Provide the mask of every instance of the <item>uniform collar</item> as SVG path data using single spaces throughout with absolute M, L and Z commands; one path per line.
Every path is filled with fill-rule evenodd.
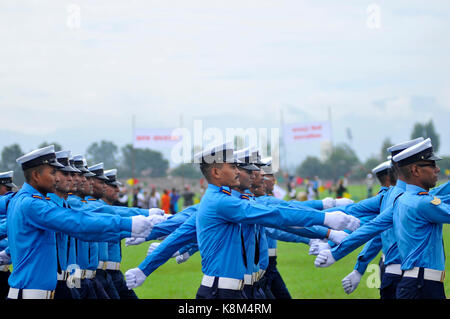
M 29 184 L 25 182 L 22 187 L 21 190 L 22 192 L 29 193 L 34 195 L 35 194 L 41 196 L 43 195 L 37 190 Z
M 403 180 L 398 179 L 396 183 L 396 187 L 397 187 L 403 190 L 406 190 L 406 184 L 407 186 L 406 182 L 402 181 Z
M 410 184 L 406 184 L 406 191 L 410 193 L 416 193 L 427 192 L 426 190 L 416 185 Z

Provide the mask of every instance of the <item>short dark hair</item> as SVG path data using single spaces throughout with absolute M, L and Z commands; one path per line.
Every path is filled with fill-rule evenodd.
M 24 170 L 24 174 L 25 180 L 28 184 L 31 180 L 32 172 L 35 171 L 39 172 L 37 173 L 42 173 L 43 169 L 44 169 L 45 165 L 37 165 L 39 166 L 32 167 Z
M 213 162 L 215 163 L 201 163 L 200 165 L 200 169 L 202 173 L 208 182 L 210 179 L 211 173 L 211 169 L 214 167 L 221 167 L 223 163 L 217 163 Z

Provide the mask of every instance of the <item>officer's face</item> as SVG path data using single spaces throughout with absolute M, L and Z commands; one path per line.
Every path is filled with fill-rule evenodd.
M 103 197 L 103 196 L 105 192 L 105 182 L 97 178 L 93 178 L 93 193 L 95 197 L 99 198 Z
M 0 184 L 0 195 L 3 195 L 8 192 L 8 187 L 4 185 Z
M 118 200 L 118 195 L 119 191 L 118 187 L 110 185 L 106 185 L 105 188 L 105 192 L 104 196 L 108 202 L 109 201 L 111 203 L 116 202 L 114 201 Z
M 43 165 L 43 166 L 40 171 L 37 171 L 37 170 L 33 172 L 33 178 L 35 183 L 38 190 L 42 194 L 50 193 L 54 193 L 55 189 L 55 177 L 56 171 L 57 171 L 55 167 L 48 165 Z
M 78 184 L 78 174 L 72 172 L 71 175 L 72 181 L 71 185 L 71 189 L 69 189 L 73 192 L 75 192 L 77 190 Z
M 263 179 L 265 187 L 266 187 L 267 192 L 272 192 L 274 187 L 275 181 L 275 179 L 273 175 L 264 175 Z
M 238 187 L 240 184 L 239 180 L 240 174 L 239 170 L 236 165 L 236 164 L 227 163 L 223 163 L 223 164 L 217 167 L 213 168 L 215 176 L 220 184 L 221 186 Z
M 440 171 L 440 170 L 439 166 L 437 166 L 435 161 L 423 161 L 421 162 L 415 164 L 415 165 L 419 174 L 419 177 L 422 184 L 425 188 L 431 188 L 435 187 L 436 184 L 438 179 L 438 175 Z
M 93 179 L 92 177 L 88 178 L 85 177 L 86 181 L 84 182 L 82 186 L 81 191 L 85 196 L 90 195 L 92 195 L 93 187 Z
M 69 192 L 71 188 L 72 181 L 72 177 L 71 177 L 69 172 L 65 172 L 63 171 L 57 170 L 55 174 L 55 189 L 58 191 L 65 193 Z
M 253 171 L 251 171 L 244 169 L 240 168 L 239 171 L 240 176 L 239 174 L 240 189 L 249 189 L 253 183 L 254 179 L 254 175 Z
M 255 177 L 251 190 L 254 195 L 259 196 L 265 195 L 265 186 L 263 181 L 262 176 L 259 171 L 255 171 L 257 172 L 254 172 Z

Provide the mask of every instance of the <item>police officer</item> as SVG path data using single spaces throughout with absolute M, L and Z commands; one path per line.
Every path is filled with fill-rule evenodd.
M 122 257 L 121 250 L 121 241 L 117 242 L 111 242 L 107 243 L 108 247 L 108 252 L 107 257 L 103 264 L 99 263 L 99 267 L 105 270 L 107 274 L 111 279 L 115 287 L 120 299 L 138 299 L 134 291 L 127 288 L 124 277 L 120 269 L 120 265 Z M 102 201 L 108 205 L 113 205 L 118 199 L 119 188 L 122 184 L 117 179 L 117 169 L 111 169 L 104 172 L 104 174 L 108 179 L 105 185 L 105 191 L 103 197 L 100 201 Z
M 387 237 L 385 235 L 382 239 L 381 235 L 378 235 L 365 244 L 364 248 L 359 255 L 353 271 L 343 278 L 342 283 L 345 293 L 350 294 L 355 290 L 369 263 L 377 256 L 383 245 L 382 240 Z M 382 187 L 377 195 L 384 194 L 391 186 L 395 186 L 397 177 L 392 167 L 392 162 L 389 160 L 378 165 L 372 169 L 372 173 L 377 177 Z M 387 284 L 386 285 L 387 280 L 383 280 L 383 289 L 380 289 L 381 299 L 389 299 L 395 296 L 396 285 L 389 285 L 390 288 L 386 288 Z M 384 253 L 382 258 L 380 260 L 380 281 L 385 277 L 384 273 Z M 391 279 L 396 281 L 397 274 L 389 274 L 386 277 L 395 277 Z M 390 265 L 390 273 L 394 267 L 400 268 L 397 266 Z M 387 289 L 391 289 L 391 293 L 386 293 Z M 389 243 L 384 243 L 386 248 Z M 381 195 L 380 201 L 383 199 Z
M 106 271 L 108 256 L 108 242 L 89 243 L 96 246 L 93 251 L 97 252 L 97 256 L 93 255 L 92 258 L 92 265 L 88 265 L 88 269 L 95 271 L 95 276 L 93 279 L 98 290 L 100 290 L 100 294 L 106 293 L 105 298 L 116 299 L 120 299 L 120 297 L 110 275 Z M 89 202 L 92 201 L 98 201 L 103 204 L 107 205 L 101 198 L 104 196 L 106 184 L 105 183 L 110 180 L 104 175 L 104 167 L 102 162 L 88 167 L 88 170 L 95 175 L 91 179 L 93 183 L 92 196 L 89 195 L 84 198 Z M 95 270 L 90 268 L 95 268 Z
M 375 236 L 381 233 L 383 246 L 382 249 L 385 255 L 385 272 L 381 283 L 380 296 L 384 299 L 395 299 L 396 295 L 397 285 L 401 278 L 402 274 L 400 267 L 402 260 L 398 248 L 396 235 L 393 227 L 393 218 L 398 199 L 406 190 L 406 178 L 394 160 L 395 156 L 407 148 L 423 142 L 423 137 L 413 140 L 401 143 L 388 148 L 392 155 L 392 165 L 396 173 L 398 178 L 395 186 L 390 188 L 386 191 L 380 204 L 380 214 L 344 239 L 339 245 L 331 250 L 325 250 L 321 251 L 316 259 L 315 264 L 318 267 L 327 267 L 332 264 Z M 357 286 L 357 277 L 356 280 L 351 280 L 351 284 Z M 436 192 L 442 192 L 444 189 L 437 189 Z M 365 201 L 362 201 L 354 206 L 356 206 Z
M 7 172 L 1 172 L 0 175 L 0 299 L 5 299 L 8 293 L 9 288 L 8 281 L 10 273 L 9 267 L 10 263 L 10 257 L 9 253 L 6 225 L 6 211 L 9 200 L 16 194 L 11 191 L 18 187 L 13 183 L 13 179 L 14 171 L 9 171 Z
M 16 160 L 23 169 L 26 181 L 20 191 L 10 200 L 7 212 L 7 232 L 9 240 L 13 270 L 8 280 L 10 287 L 8 298 L 15 299 L 51 299 L 57 284 L 57 265 L 55 232 L 63 232 L 69 235 L 87 240 L 117 240 L 123 235 L 137 235 L 136 237 L 147 236 L 152 223 L 144 217 L 123 218 L 118 216 L 113 218 L 87 212 L 79 212 L 53 205 L 45 199 L 46 194 L 54 191 L 54 175 L 57 167 L 62 169 L 63 165 L 57 163 L 53 145 L 29 152 Z
M 440 158 L 434 154 L 431 141 L 429 138 L 424 141 L 407 149 L 393 157 L 394 161 L 398 163 L 399 169 L 405 177 L 407 183 L 405 192 L 398 200 L 393 219 L 395 232 L 397 238 L 399 251 L 402 258 L 401 268 L 404 274 L 397 288 L 397 299 L 446 299 L 443 281 L 444 281 L 445 271 L 445 256 L 442 229 L 444 223 L 450 223 L 450 205 L 442 202 L 440 197 L 432 195 L 428 191 L 436 185 L 440 170 L 436 163 Z
M 209 184 L 200 204 L 197 214 L 197 236 L 199 248 L 202 258 L 202 270 L 204 274 L 201 285 L 197 293 L 197 298 L 245 298 L 242 292 L 245 269 L 245 247 L 240 229 L 240 223 L 253 224 L 259 224 L 270 227 L 289 226 L 301 226 L 324 225 L 334 228 L 356 228 L 360 224 L 356 219 L 344 214 L 329 213 L 330 215 L 314 210 L 302 210 L 285 207 L 268 208 L 264 206 L 240 200 L 232 196 L 230 187 L 239 186 L 239 173 L 233 153 L 233 143 L 226 143 L 204 151 L 196 155 L 196 161 L 200 163 L 200 168 Z M 229 263 L 230 259 L 236 262 Z
M 77 290 L 66 281 L 71 273 L 67 270 L 70 264 L 72 266 L 76 264 L 76 255 L 75 238 L 71 237 L 64 233 L 59 232 L 55 234 L 56 238 L 57 266 L 57 285 L 55 291 L 55 299 L 80 299 L 80 296 Z M 46 198 L 59 207 L 69 207 L 66 201 L 68 194 L 72 188 L 72 177 L 71 173 L 80 172 L 69 164 L 70 151 L 66 150 L 55 152 L 56 160 L 64 167 L 58 168 L 55 174 L 55 185 L 53 193 L 48 193 Z

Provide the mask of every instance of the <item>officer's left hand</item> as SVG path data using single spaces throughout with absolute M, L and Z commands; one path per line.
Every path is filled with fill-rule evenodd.
M 153 215 L 157 215 L 164 216 L 165 212 L 164 210 L 157 208 L 150 208 L 149 211 L 149 216 Z
M 131 217 L 132 221 L 132 227 L 131 236 L 134 237 L 139 237 L 146 238 L 150 233 L 153 226 L 152 220 L 148 218 L 150 217 L 145 217 L 141 215 L 136 215 L 138 216 L 133 216 Z
M 151 244 L 150 245 L 147 252 L 147 256 L 151 254 L 160 244 L 159 242 L 155 242 Z
M 316 267 L 318 267 L 322 268 L 327 267 L 331 265 L 336 261 L 332 255 L 330 250 L 326 249 L 321 251 L 316 258 L 314 263 Z
M 357 270 L 353 270 L 352 272 L 342 279 L 342 285 L 344 289 L 344 291 L 348 294 L 352 293 L 357 287 L 360 281 L 362 276 Z
M 177 264 L 180 264 L 187 261 L 189 259 L 190 255 L 188 252 L 186 252 L 180 255 L 176 256 L 176 260 Z
M 125 273 L 126 280 L 126 284 L 129 290 L 137 287 L 143 284 L 146 278 L 145 274 L 138 268 L 132 268 Z
M 327 197 L 322 200 L 323 206 L 324 211 L 326 209 L 331 208 L 336 206 L 336 201 L 335 199 L 330 197 Z
M 340 244 L 344 239 L 344 238 L 348 236 L 349 234 L 343 231 L 331 230 L 328 236 L 328 239 L 333 242 L 337 244 Z
M 10 256 L 6 253 L 6 250 L 4 250 L 0 252 L 0 265 L 6 265 L 11 263 L 10 260 L 11 260 Z
M 322 250 L 329 249 L 327 250 L 331 249 L 330 244 L 329 246 L 328 242 L 318 242 L 310 246 L 309 255 L 318 255 Z
M 335 204 L 336 208 L 338 206 L 343 206 L 348 205 L 354 203 L 354 201 L 350 199 L 346 198 L 339 198 L 335 200 Z

